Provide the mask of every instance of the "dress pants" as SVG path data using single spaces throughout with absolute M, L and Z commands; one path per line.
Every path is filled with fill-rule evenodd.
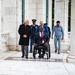
M 24 56 L 28 57 L 28 46 L 22 45 L 21 44 L 22 56 Z

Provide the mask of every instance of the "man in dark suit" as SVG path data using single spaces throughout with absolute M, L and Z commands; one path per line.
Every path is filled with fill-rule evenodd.
M 34 48 L 37 47 L 41 46 L 46 47 L 48 48 L 49 44 L 49 37 L 48 33 L 46 33 L 44 32 L 44 28 L 40 27 L 42 28 L 40 28 L 38 33 L 35 33 L 34 44 Z M 39 59 L 40 57 L 41 51 L 39 49 Z M 45 49 L 43 52 L 43 56 L 44 56 L 45 52 Z M 44 57 L 42 57 L 42 58 L 43 58 Z
M 36 23 L 37 20 L 36 19 L 32 19 L 31 32 L 30 45 L 30 51 L 32 54 L 32 48 L 34 41 L 34 37 L 35 31 L 38 25 Z
M 20 36 L 19 45 L 21 45 L 22 54 L 22 58 L 24 58 L 25 55 L 27 60 L 28 58 L 28 50 L 29 42 L 29 38 L 31 34 L 31 29 L 29 25 L 29 21 L 27 19 L 24 24 L 20 25 L 18 32 Z

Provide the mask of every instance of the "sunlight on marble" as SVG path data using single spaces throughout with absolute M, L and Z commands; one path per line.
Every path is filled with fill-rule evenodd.
M 38 61 L 38 57 L 36 61 L 32 61 L 29 59 L 28 58 L 29 61 L 28 61 L 24 58 L 25 61 L 19 60 L 23 58 L 19 58 L 21 57 L 21 52 L 12 51 L 14 52 L 12 52 L 11 50 L 10 52 L 6 52 L 2 55 L 4 56 L 5 53 L 6 58 L 5 57 L 1 57 L 4 58 L 0 60 L 0 75 L 36 75 L 34 74 L 39 75 L 75 75 L 75 65 L 70 63 L 67 63 L 66 60 L 67 54 L 65 53 L 61 53 L 60 55 L 53 53 L 51 55 L 51 59 L 48 60 L 55 59 L 60 59 L 63 61 L 59 62 L 55 62 L 57 61 L 51 62 L 52 61 L 48 62 L 46 60 L 48 59 L 39 59 Z M 16 60 L 8 60 L 10 59 L 4 60 L 7 58 L 9 58 L 9 57 L 13 58 L 12 57 Z M 33 54 L 29 53 L 29 57 L 32 57 L 32 55 Z M 7 54 L 11 53 L 10 54 L 10 55 Z M 34 60 L 33 57 L 32 59 Z

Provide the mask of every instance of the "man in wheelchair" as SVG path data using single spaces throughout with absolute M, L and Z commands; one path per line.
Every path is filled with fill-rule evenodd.
M 49 37 L 48 33 L 44 32 L 44 30 L 41 26 L 39 29 L 39 32 L 35 33 L 34 40 L 34 44 L 33 57 L 36 58 L 35 54 L 36 56 L 38 50 L 39 55 L 39 58 L 43 58 L 46 52 L 47 52 L 47 57 L 48 59 L 48 54 L 50 58 L 50 54 L 48 50 L 49 48 Z M 42 53 L 42 54 L 41 55 L 41 53 Z

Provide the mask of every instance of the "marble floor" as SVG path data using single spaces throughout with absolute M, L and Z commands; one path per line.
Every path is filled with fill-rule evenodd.
M 68 63 L 66 62 L 66 58 L 68 54 L 64 53 L 61 53 L 60 55 L 53 53 L 51 55 L 51 59 L 47 60 L 46 57 L 46 55 L 44 59 L 38 59 L 38 58 L 34 60 L 31 53 L 29 53 L 29 59 L 21 58 L 20 59 L 21 53 L 22 52 L 12 51 L 7 51 L 9 52 L 4 52 L 0 54 L 0 75 L 75 75 L 75 64 L 73 63 Z

